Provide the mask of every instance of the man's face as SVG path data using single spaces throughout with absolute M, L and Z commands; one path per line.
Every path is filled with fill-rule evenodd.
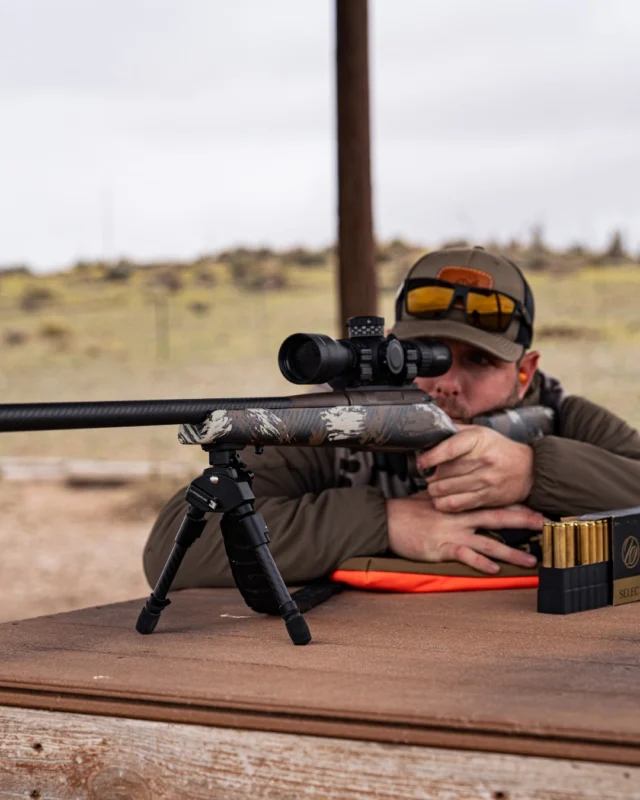
M 431 378 L 417 378 L 416 382 L 421 389 L 433 397 L 439 407 L 457 422 L 468 423 L 474 416 L 491 411 L 515 406 L 524 396 L 535 371 L 539 355 L 532 351 L 524 355 L 520 362 L 506 362 L 471 345 L 446 339 L 441 339 L 450 347 L 452 355 L 452 365 L 449 371 L 442 376 Z M 520 370 L 526 375 L 526 382 L 520 380 Z

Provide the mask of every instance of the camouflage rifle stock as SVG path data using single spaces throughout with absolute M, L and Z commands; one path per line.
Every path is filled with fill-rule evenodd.
M 530 443 L 536 439 L 553 433 L 556 423 L 554 410 L 544 406 L 528 406 L 496 412 L 489 414 L 477 416 L 472 420 L 473 424 L 489 427 L 497 431 L 511 440 L 523 443 Z
M 220 409 L 210 412 L 202 423 L 180 425 L 178 437 L 180 443 L 200 446 L 231 443 L 242 446 L 337 446 L 388 452 L 408 452 L 428 450 L 458 431 L 455 424 L 433 401 L 417 396 L 414 403 L 389 405 L 381 404 L 340 406 L 320 405 L 316 407 Z M 517 442 L 528 443 L 552 432 L 554 424 L 554 410 L 541 406 L 532 406 L 476 416 L 471 423 L 488 427 Z M 330 401 L 330 396 L 314 395 L 322 402 Z
M 335 446 L 397 452 L 410 452 L 430 449 L 458 431 L 453 422 L 426 394 L 417 389 L 383 389 L 378 390 L 338 391 L 265 398 L 245 398 L 21 404 L 0 404 L 0 432 L 169 425 L 180 425 L 178 436 L 180 443 L 202 446 L 235 445 L 238 450 L 248 446 Z M 503 411 L 474 418 L 472 423 L 490 427 L 511 439 L 525 443 L 553 432 L 554 411 L 541 405 Z
M 353 448 L 402 452 L 429 449 L 455 433 L 456 429 L 449 417 L 436 405 L 418 391 L 412 399 L 409 392 L 404 392 L 406 402 L 393 404 L 371 402 L 372 398 L 365 398 L 353 405 L 334 405 L 332 393 L 311 395 L 314 405 L 307 407 L 275 408 L 218 409 L 210 413 L 202 423 L 181 425 L 178 436 L 181 444 L 211 445 L 232 443 L 239 446 L 253 445 L 259 447 L 273 445 L 314 446 L 344 446 Z

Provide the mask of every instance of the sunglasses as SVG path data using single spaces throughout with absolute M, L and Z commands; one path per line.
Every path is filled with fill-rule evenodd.
M 409 315 L 424 319 L 441 319 L 447 316 L 453 307 L 459 307 L 464 311 L 467 323 L 477 328 L 494 333 L 506 333 L 515 315 L 520 316 L 530 332 L 532 328 L 531 317 L 525 306 L 518 300 L 501 292 L 483 288 L 466 286 L 436 279 L 416 278 L 407 281 L 397 300 L 396 318 L 399 318 L 403 302 Z

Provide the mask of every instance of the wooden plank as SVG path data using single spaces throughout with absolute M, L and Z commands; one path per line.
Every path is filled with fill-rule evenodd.
M 309 647 L 292 647 L 280 620 L 251 614 L 235 590 L 192 590 L 176 593 L 154 636 L 141 637 L 133 629 L 142 600 L 0 625 L 0 704 L 269 731 L 589 760 L 640 765 L 640 642 L 634 635 L 640 614 L 638 603 L 563 617 L 537 614 L 535 590 L 426 595 L 385 595 L 380 593 L 346 592 L 307 615 L 314 639 Z
M 336 0 L 336 66 L 337 88 L 338 164 L 338 196 L 339 218 L 338 253 L 339 289 L 339 328 L 341 336 L 345 334 L 344 324 L 350 316 L 375 314 L 377 309 L 377 293 L 371 195 L 368 42 L 368 0 Z
M 163 723 L 0 707 L 0 797 L 22 796 L 39 798 L 126 797 L 130 800 L 165 797 L 213 798 L 227 800 L 242 798 L 337 800 L 370 797 L 382 800 L 466 800 L 473 798 L 492 800 L 549 800 L 560 797 L 604 800 L 637 797 L 640 784 L 640 768 L 590 764 L 583 762 L 344 740 Z

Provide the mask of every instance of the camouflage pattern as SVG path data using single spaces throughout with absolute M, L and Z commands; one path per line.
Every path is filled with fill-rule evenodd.
M 203 423 L 180 425 L 178 439 L 182 444 L 203 445 L 223 444 L 252 445 L 331 446 L 370 449 L 388 451 L 405 451 L 430 449 L 458 431 L 448 415 L 432 402 L 400 405 L 364 405 L 271 409 L 258 408 L 242 410 L 220 409 L 211 412 Z
M 480 416 L 473 418 L 472 423 L 494 429 L 511 440 L 525 444 L 529 444 L 536 439 L 553 434 L 555 426 L 555 411 L 551 408 L 540 406 L 528 406 Z

